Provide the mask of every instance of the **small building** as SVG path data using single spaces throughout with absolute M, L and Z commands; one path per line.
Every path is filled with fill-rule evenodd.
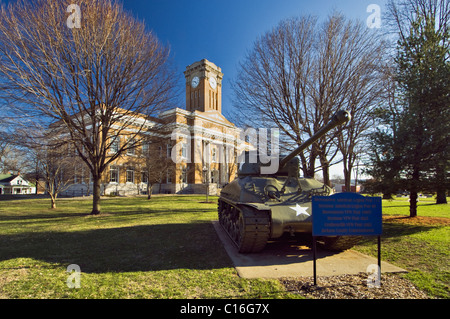
M 20 194 L 34 194 L 36 189 L 34 185 L 29 182 L 19 175 L 7 174 L 0 174 L 0 195 L 7 194 L 13 194 L 11 195 Z
M 346 192 L 347 191 L 345 185 L 346 184 L 334 184 L 334 188 L 337 193 L 344 192 Z M 358 184 L 358 185 L 351 184 L 351 188 L 350 192 L 360 193 L 361 191 L 361 185 Z

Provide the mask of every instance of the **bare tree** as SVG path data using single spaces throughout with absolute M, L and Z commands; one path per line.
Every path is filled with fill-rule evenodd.
M 341 132 L 342 128 L 337 128 L 313 144 L 308 151 L 300 155 L 301 165 L 304 175 L 313 177 L 316 170 L 316 160 L 320 161 L 325 183 L 329 184 L 329 169 L 340 150 L 345 159 L 347 170 L 350 171 L 354 158 L 347 155 L 353 154 L 361 133 L 369 126 L 367 111 L 375 102 L 380 90 L 378 83 L 377 67 L 381 61 L 382 45 L 374 34 L 360 22 L 349 21 L 339 14 L 333 14 L 322 24 L 318 24 L 317 19 L 310 17 L 303 17 L 281 21 L 279 25 L 256 40 L 253 48 L 241 65 L 241 71 L 234 85 L 236 103 L 241 109 L 248 108 L 253 115 L 257 112 L 266 121 L 274 124 L 295 144 L 299 145 L 314 134 L 329 121 L 332 115 L 339 109 L 348 109 L 352 114 L 351 133 L 343 142 Z M 334 143 L 338 138 L 341 135 L 341 143 Z
M 387 9 L 388 13 L 385 19 L 389 27 L 389 31 L 393 33 L 399 37 L 401 41 L 405 41 L 410 34 L 410 29 L 413 24 L 417 23 L 417 18 L 421 16 L 427 19 L 433 19 L 436 33 L 441 34 L 446 34 L 448 32 L 448 26 L 450 19 L 450 2 L 447 0 L 400 0 L 396 1 L 390 0 L 387 4 Z M 450 48 L 450 39 L 442 37 L 442 44 L 448 51 Z
M 63 153 L 62 148 L 54 149 L 48 148 L 50 149 L 37 149 L 35 154 L 39 161 L 38 167 L 41 175 L 45 184 L 40 186 L 45 189 L 51 197 L 51 207 L 52 209 L 56 208 L 56 200 L 59 194 L 66 189 L 73 180 L 74 159 Z M 41 180 L 36 180 L 37 184 L 41 183 Z
M 235 97 L 235 104 L 239 106 L 240 110 L 247 109 L 251 119 L 259 118 L 262 124 L 276 125 L 293 143 L 299 144 L 304 140 L 305 132 L 304 133 L 305 123 L 308 119 L 304 116 L 307 105 L 307 84 L 306 79 L 311 77 L 312 69 L 312 53 L 314 42 L 314 29 L 317 23 L 316 19 L 311 17 L 304 17 L 297 19 L 284 20 L 275 28 L 256 40 L 252 49 L 240 66 L 240 72 L 233 86 Z M 309 176 L 310 171 L 307 166 L 306 157 L 301 153 L 304 174 Z M 314 154 L 314 148 L 309 152 Z M 255 112 L 261 116 L 254 116 Z
M 2 171 L 4 166 L 3 164 L 3 160 L 8 151 L 8 142 L 2 137 L 0 137 L 0 171 Z
M 0 94 L 18 107 L 14 112 L 28 126 L 52 127 L 59 134 L 66 136 L 90 170 L 93 181 L 93 203 L 92 214 L 100 214 L 100 179 L 107 166 L 128 149 L 140 144 L 143 131 L 150 122 L 147 117 L 168 106 L 175 83 L 169 60 L 169 50 L 161 44 L 153 33 L 146 30 L 146 26 L 126 13 L 119 3 L 108 0 L 78 0 L 74 6 L 70 0 L 37 0 L 32 2 L 20 0 L 16 3 L 2 7 L 0 14 L 0 77 L 4 90 Z M 120 136 L 127 137 L 114 154 L 109 153 L 110 147 Z
M 18 174 L 22 173 L 27 170 L 26 150 L 13 143 L 13 139 L 8 141 L 5 138 L 2 143 L 0 140 L 0 173 L 4 173 L 13 172 L 14 174 Z
M 144 146 L 140 155 L 145 159 L 144 164 L 145 166 L 142 171 L 143 173 L 143 177 L 148 181 L 146 182 L 147 188 L 147 199 L 151 199 L 154 184 L 158 183 L 161 185 L 163 179 L 167 174 L 167 172 L 172 162 L 171 158 L 167 156 L 166 146 L 168 139 L 156 132 L 152 132 L 155 134 L 148 134 L 143 143 Z

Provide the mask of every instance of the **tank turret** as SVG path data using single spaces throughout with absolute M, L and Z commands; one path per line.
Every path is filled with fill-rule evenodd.
M 334 115 L 329 123 L 323 127 L 315 134 L 286 156 L 280 156 L 278 168 L 275 174 L 278 175 L 285 175 L 294 170 L 299 169 L 297 156 L 316 141 L 322 137 L 332 129 L 342 124 L 348 122 L 351 118 L 349 111 L 340 110 Z M 251 175 L 261 175 L 261 167 L 267 165 L 260 162 L 252 163 L 250 159 L 250 152 L 247 151 L 245 155 L 244 154 L 245 159 L 242 166 L 238 172 L 238 176 Z
M 350 120 L 351 116 L 348 111 L 338 111 L 332 118 L 330 122 L 323 127 L 315 134 L 286 156 L 280 156 L 277 170 L 263 175 L 261 168 L 268 165 L 260 162 L 251 163 L 249 153 L 245 153 L 245 160 L 238 172 L 238 177 L 222 189 L 218 202 L 218 212 L 219 222 L 236 245 L 240 253 L 251 253 L 261 251 L 265 247 L 268 240 L 281 237 L 285 233 L 312 233 L 311 199 L 313 195 L 327 196 L 332 194 L 332 189 L 312 178 L 299 178 L 299 160 L 297 155 L 334 128 Z M 359 238 L 355 237 L 337 236 L 323 238 L 325 247 L 334 250 L 342 250 L 350 248 Z

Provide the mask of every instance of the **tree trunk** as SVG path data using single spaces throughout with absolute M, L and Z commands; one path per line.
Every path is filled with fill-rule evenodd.
M 393 193 L 388 192 L 390 193 L 383 193 L 382 198 L 382 199 L 386 199 L 391 200 L 393 199 L 392 194 Z
M 436 200 L 436 204 L 447 204 L 446 192 L 445 189 L 438 189 L 437 192 Z
M 300 155 L 299 153 L 300 160 L 301 158 L 300 165 L 300 169 L 301 169 L 303 173 L 303 177 L 307 177 L 308 175 L 307 161 L 306 158 L 302 152 Z
M 100 177 L 96 177 L 93 177 L 93 206 L 92 210 L 91 215 L 96 215 L 100 214 L 100 197 L 101 193 L 100 182 Z
M 347 192 L 351 192 L 351 170 L 348 170 L 344 165 L 344 177 L 345 191 Z
M 416 217 L 417 215 L 417 197 L 418 199 L 417 191 L 411 191 L 410 194 L 410 217 Z
M 50 194 L 51 200 L 51 209 L 55 209 L 56 207 L 56 196 L 52 194 Z
M 148 182 L 147 185 L 147 199 L 150 200 L 152 195 L 152 191 L 153 185 Z
M 420 173 L 418 168 L 415 167 L 413 170 L 411 185 L 410 196 L 410 217 L 416 217 L 417 215 L 417 201 L 418 197 L 417 186 L 418 186 Z
M 321 156 L 320 159 L 321 164 L 322 168 L 323 182 L 324 184 L 331 187 L 331 183 L 329 175 L 329 162 L 326 156 Z
M 436 175 L 435 179 L 436 183 L 436 204 L 447 204 L 446 191 L 446 173 L 445 166 L 440 163 L 437 166 L 436 171 Z

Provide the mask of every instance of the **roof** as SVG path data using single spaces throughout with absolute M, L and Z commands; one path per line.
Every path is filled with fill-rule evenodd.
M 24 177 L 18 174 L 0 174 L 0 186 L 4 186 L 21 187 L 31 187 L 31 183 L 27 181 Z M 17 178 L 21 178 L 20 179 L 26 182 L 26 184 L 17 184 L 12 185 L 11 183 Z
M 6 174 L 0 174 L 0 183 L 7 183 L 11 181 L 20 175 Z

